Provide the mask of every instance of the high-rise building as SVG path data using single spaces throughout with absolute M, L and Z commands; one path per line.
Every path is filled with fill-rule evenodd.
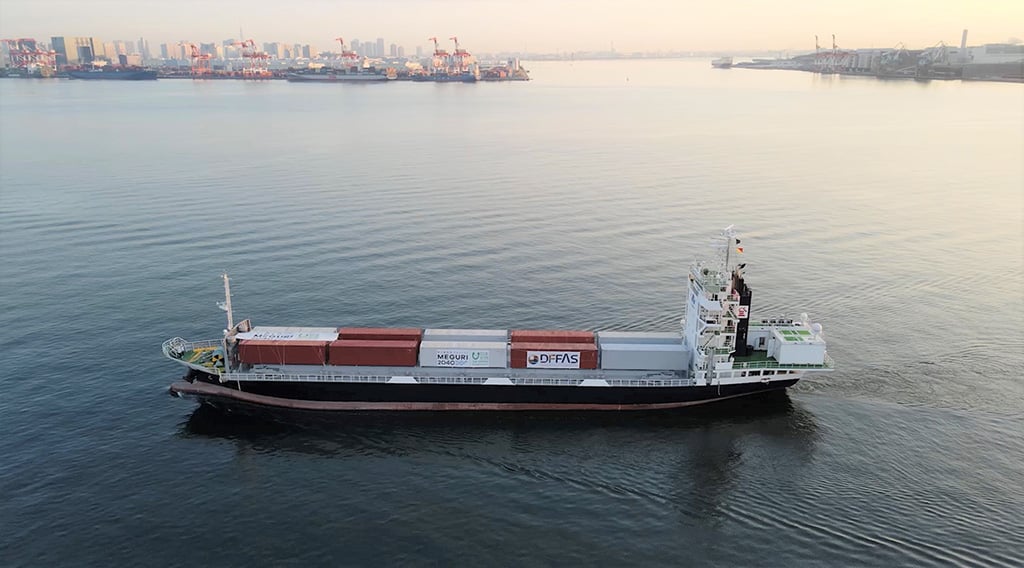
M 105 56 L 105 51 L 101 42 L 95 38 L 89 37 L 75 37 L 55 36 L 51 38 L 52 48 L 56 53 L 57 65 L 71 65 L 90 64 L 95 60 Z
M 164 43 L 160 45 L 160 55 L 162 59 L 170 59 L 170 52 L 168 44 Z
M 358 39 L 354 39 L 351 43 L 351 50 L 357 54 L 364 55 L 361 43 Z
M 398 46 L 397 53 L 397 57 L 402 58 L 406 57 L 405 56 L 405 50 L 403 46 Z
M 139 54 L 142 61 L 144 62 L 150 59 L 148 44 L 144 39 L 140 37 L 137 42 L 137 50 Z
M 387 52 L 385 50 L 385 44 L 384 39 L 379 37 L 376 41 L 376 45 L 375 54 L 376 57 L 384 57 Z
M 392 43 L 389 48 L 389 53 L 390 57 L 397 57 L 398 55 L 398 48 L 396 44 Z

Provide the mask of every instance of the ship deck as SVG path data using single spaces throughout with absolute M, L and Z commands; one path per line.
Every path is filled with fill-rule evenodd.
M 767 351 L 761 350 L 756 350 L 747 355 L 741 356 L 734 356 L 733 369 L 815 369 L 824 370 L 833 368 L 833 363 L 831 358 L 826 355 L 823 363 L 819 364 L 782 364 L 772 357 L 768 355 Z

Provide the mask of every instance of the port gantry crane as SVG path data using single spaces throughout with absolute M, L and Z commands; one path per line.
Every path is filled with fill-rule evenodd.
M 432 64 L 434 71 L 447 70 L 450 54 L 445 50 L 440 48 L 436 37 L 431 37 L 427 40 L 434 42 L 434 58 Z
M 359 54 L 354 51 L 347 49 L 344 42 L 343 37 L 338 37 L 334 39 L 339 42 L 341 47 L 341 57 L 344 68 L 358 67 L 360 58 Z
M 177 44 L 180 46 L 189 48 L 189 54 L 191 62 L 190 74 L 193 79 L 201 79 L 212 72 L 210 65 L 211 55 L 202 53 L 197 45 L 189 42 L 182 41 Z
M 457 36 L 453 36 L 448 39 L 455 41 L 455 50 L 452 55 L 452 59 L 458 73 L 461 73 L 466 71 L 468 67 L 468 59 L 472 56 L 469 52 L 460 48 Z
M 242 71 L 243 79 L 265 79 L 270 77 L 269 64 L 270 55 L 256 49 L 256 45 L 254 39 L 247 39 L 240 42 L 233 42 L 232 45 L 240 47 L 242 57 L 248 62 Z
M 42 50 L 34 38 L 1 39 L 8 47 L 8 54 L 11 66 L 25 72 L 30 72 L 38 69 L 41 75 L 45 77 L 53 75 L 56 70 L 56 50 Z
M 856 65 L 856 57 L 853 52 L 845 51 L 841 51 L 836 43 L 835 34 L 832 34 L 832 51 L 822 51 L 819 42 L 818 36 L 815 34 L 815 52 L 814 67 L 816 72 L 827 74 L 836 73 L 839 69 L 848 70 Z

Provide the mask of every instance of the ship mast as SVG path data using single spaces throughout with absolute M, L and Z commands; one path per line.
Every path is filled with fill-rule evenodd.
M 218 303 L 219 307 L 227 313 L 227 328 L 226 333 L 230 333 L 234 326 L 233 319 L 229 278 L 226 272 L 222 274 L 224 284 L 225 300 L 226 301 Z
M 726 241 L 725 248 L 725 263 L 722 271 L 723 275 L 728 276 L 730 272 L 730 258 L 732 249 L 738 244 L 738 240 L 736 238 L 736 234 L 734 229 L 734 225 L 730 225 L 724 229 L 723 228 L 722 234 Z M 731 290 L 731 281 L 730 283 L 730 292 Z

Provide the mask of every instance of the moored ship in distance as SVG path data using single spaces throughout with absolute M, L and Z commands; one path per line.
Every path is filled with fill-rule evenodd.
M 380 82 L 397 79 L 397 73 L 395 69 L 391 68 L 380 70 L 372 66 L 368 66 L 366 58 L 347 48 L 342 37 L 337 38 L 341 46 L 340 67 L 323 67 L 295 72 L 290 72 L 285 75 L 286 80 L 290 82 L 311 82 L 328 83 L 351 82 Z
M 136 68 L 110 67 L 105 66 L 87 70 L 70 70 L 66 73 L 70 78 L 86 80 L 126 80 L 130 81 L 149 80 L 157 80 L 157 71 L 152 69 Z
M 454 42 L 455 50 L 451 53 L 440 47 L 436 37 L 427 38 L 434 43 L 434 52 L 430 65 L 421 71 L 410 74 L 410 79 L 415 82 L 464 83 L 476 83 L 481 77 L 479 66 L 475 58 L 466 50 L 461 47 L 457 37 L 448 38 Z
M 733 59 L 730 55 L 712 60 L 711 65 L 715 68 L 731 68 L 733 64 Z
M 288 82 L 311 82 L 328 83 L 361 82 L 384 82 L 398 78 L 393 69 L 381 73 L 372 67 L 364 70 L 353 71 L 349 70 L 326 70 L 287 73 L 285 77 Z
M 415 82 L 430 82 L 447 83 L 451 82 L 462 83 L 475 83 L 480 79 L 479 74 L 467 71 L 458 73 L 451 73 L 442 71 L 440 72 L 414 74 L 410 76 L 411 80 Z
M 689 270 L 684 315 L 676 332 L 637 332 L 573 330 L 505 330 L 327 327 L 255 327 L 248 319 L 234 324 L 228 276 L 223 275 L 228 326 L 222 338 L 195 342 L 176 337 L 162 343 L 163 355 L 189 369 L 183 379 L 172 384 L 169 392 L 220 408 L 255 407 L 326 411 L 373 410 L 651 410 L 672 409 L 788 388 L 809 373 L 832 370 L 821 325 L 810 322 L 806 315 L 796 320 L 782 317 L 757 320 L 750 319 L 751 290 L 746 283 L 742 265 L 729 261 L 740 243 L 731 227 L 723 231 L 719 256 L 711 261 L 696 261 Z

